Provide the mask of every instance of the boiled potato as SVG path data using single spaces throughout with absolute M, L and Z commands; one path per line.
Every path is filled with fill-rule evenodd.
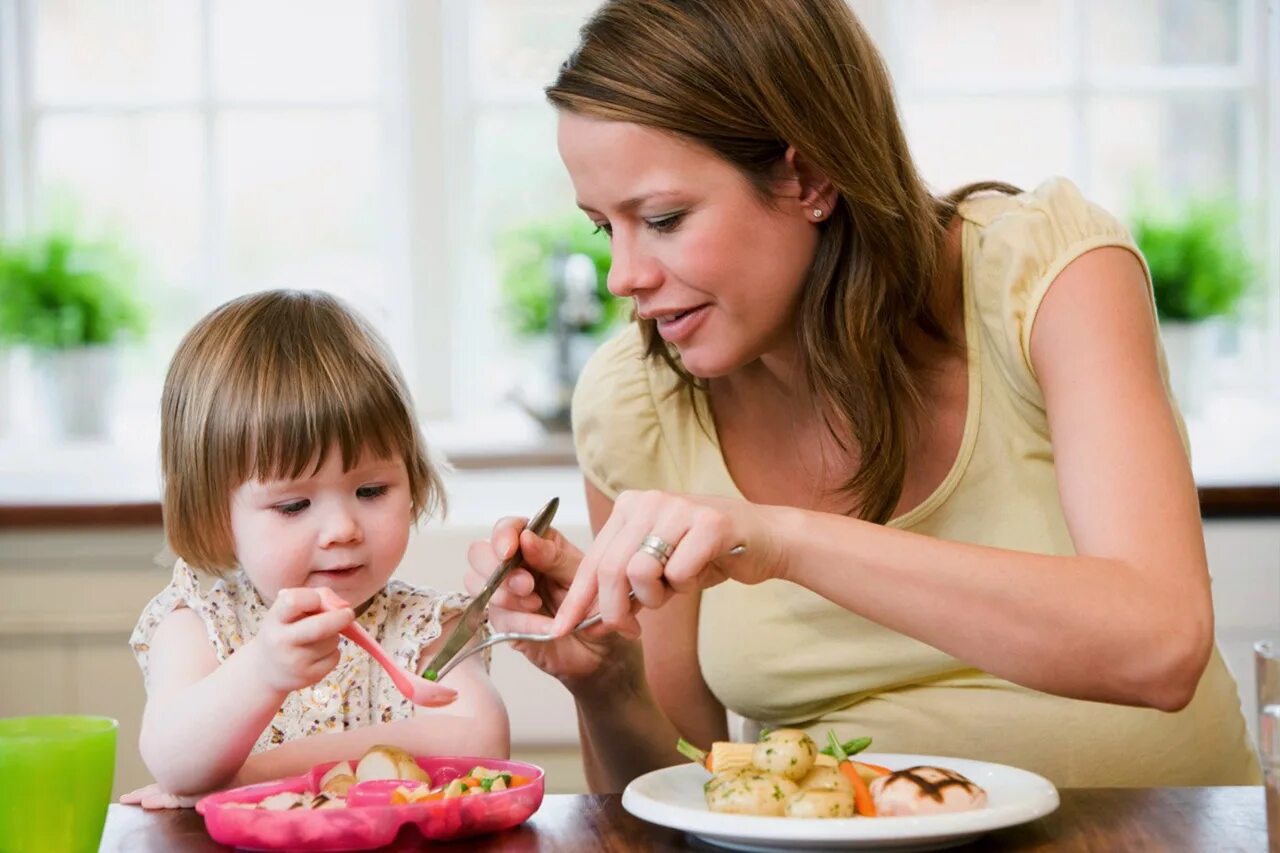
M 778 775 L 764 772 L 754 768 L 744 768 L 719 774 L 705 785 L 705 796 L 708 807 L 712 812 L 744 814 L 782 816 L 786 798 L 798 790 L 794 781 Z
M 320 792 L 336 796 L 344 797 L 350 787 L 356 783 L 355 772 L 350 762 L 344 761 L 335 765 L 323 775 L 320 781 Z
M 821 766 L 816 766 L 804 777 L 799 782 L 799 787 L 803 790 L 824 790 L 845 792 L 852 797 L 853 787 L 849 779 L 835 767 Z
M 814 765 L 818 750 L 811 738 L 803 731 L 795 729 L 778 729 L 765 734 L 755 745 L 752 758 L 753 765 L 761 770 L 780 775 L 791 780 L 798 780 L 807 775 Z
M 377 745 L 370 748 L 361 759 L 356 768 L 355 777 L 360 782 L 382 779 L 392 779 L 423 782 L 429 785 L 431 781 L 429 775 L 417 763 L 409 753 L 397 747 L 388 745 Z
M 802 818 L 837 818 L 852 817 L 854 813 L 853 793 L 839 790 L 810 790 L 800 790 L 786 798 L 783 812 L 787 817 Z

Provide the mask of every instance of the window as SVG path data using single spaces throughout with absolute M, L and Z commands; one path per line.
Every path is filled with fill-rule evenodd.
M 1276 78 L 1277 25 L 1263 0 L 1148 0 L 1119 4 L 1095 0 L 853 0 L 851 4 L 883 53 L 893 75 L 909 139 L 924 176 L 940 192 L 973 180 L 1002 179 L 1028 188 L 1053 175 L 1067 175 L 1095 200 L 1123 218 L 1130 213 L 1143 184 L 1174 198 L 1192 193 L 1225 193 L 1237 198 L 1247 212 L 1250 231 L 1272 256 L 1259 258 L 1268 270 L 1219 358 L 1220 374 L 1247 394 L 1280 392 L 1280 386 L 1265 387 L 1280 367 L 1280 288 L 1276 280 L 1279 246 L 1263 235 L 1279 233 L 1276 143 Z M 448 125 L 469 162 L 458 178 L 464 237 L 456 243 L 468 269 L 465 307 L 457 322 L 472 335 L 466 363 L 491 365 L 504 347 L 502 328 L 492 322 L 496 288 L 490 248 L 502 230 L 521 220 L 572 208 L 572 191 L 555 154 L 553 116 L 540 91 L 575 43 L 577 29 L 596 3 L 565 0 L 447 0 L 451 64 L 466 69 Z M 500 373 L 470 380 L 463 409 L 494 398 Z
M 317 288 L 337 293 L 371 317 L 411 368 L 403 195 L 406 176 L 396 6 L 354 0 L 153 0 L 8 0 L 0 5 L 0 78 L 11 81 L 4 93 L 1 234 L 31 233 L 70 210 L 80 229 L 120 240 L 140 262 L 144 278 L 136 284 L 151 312 L 151 331 L 144 345 L 127 354 L 116 435 L 155 435 L 161 374 L 180 337 L 198 317 L 231 296 L 271 287 Z
M 69 203 L 92 229 L 118 235 L 144 262 L 153 333 L 130 358 L 116 435 L 153 434 L 161 373 L 180 335 L 205 311 L 238 293 L 274 286 L 323 287 L 354 301 L 383 330 L 401 358 L 422 411 L 433 418 L 480 416 L 501 404 L 524 375 L 529 354 L 502 323 L 495 245 L 511 227 L 575 211 L 572 189 L 555 150 L 553 111 L 542 95 L 596 0 L 118 0 L 0 0 L 0 234 L 31 232 Z M 1280 233 L 1280 25 L 1262 0 L 850 0 L 891 66 L 912 148 L 928 181 L 940 191 L 976 179 L 999 178 L 1028 187 L 1059 173 L 1124 218 L 1144 180 L 1168 193 L 1229 192 L 1242 202 L 1268 271 L 1217 360 L 1225 384 L 1247 393 L 1280 394 L 1280 241 L 1263 237 Z

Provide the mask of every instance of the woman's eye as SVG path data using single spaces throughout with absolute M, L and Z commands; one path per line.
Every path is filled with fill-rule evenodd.
M 613 232 L 611 224 L 606 223 L 598 223 L 595 227 L 593 234 L 598 234 L 602 232 L 611 237 Z
M 287 516 L 297 515 L 309 506 L 309 500 L 305 499 L 278 505 L 274 508 L 281 514 Z
M 683 219 L 685 214 L 682 212 L 678 212 L 652 219 L 645 220 L 650 228 L 661 233 L 666 233 L 675 230 Z
M 375 486 L 364 486 L 357 489 L 357 497 L 364 499 L 370 499 L 379 497 L 386 494 L 389 487 L 386 485 L 379 485 Z

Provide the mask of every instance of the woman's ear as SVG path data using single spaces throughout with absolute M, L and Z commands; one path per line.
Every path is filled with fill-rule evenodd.
M 803 155 L 798 152 L 793 146 L 789 146 L 784 156 L 783 165 L 783 172 L 786 183 L 794 187 L 795 196 L 787 200 L 797 206 L 797 212 L 808 221 L 815 222 L 825 221 L 831 214 L 839 197 L 839 193 L 826 175 L 821 172 Z

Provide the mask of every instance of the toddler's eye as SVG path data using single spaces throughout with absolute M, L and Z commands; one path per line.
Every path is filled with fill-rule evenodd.
M 357 489 L 357 495 L 359 498 L 370 499 L 379 497 L 387 493 L 388 489 L 388 485 L 379 485 L 375 486 L 364 486 Z
M 276 511 L 286 516 L 293 516 L 299 514 L 309 506 L 309 500 L 304 499 L 275 506 Z

